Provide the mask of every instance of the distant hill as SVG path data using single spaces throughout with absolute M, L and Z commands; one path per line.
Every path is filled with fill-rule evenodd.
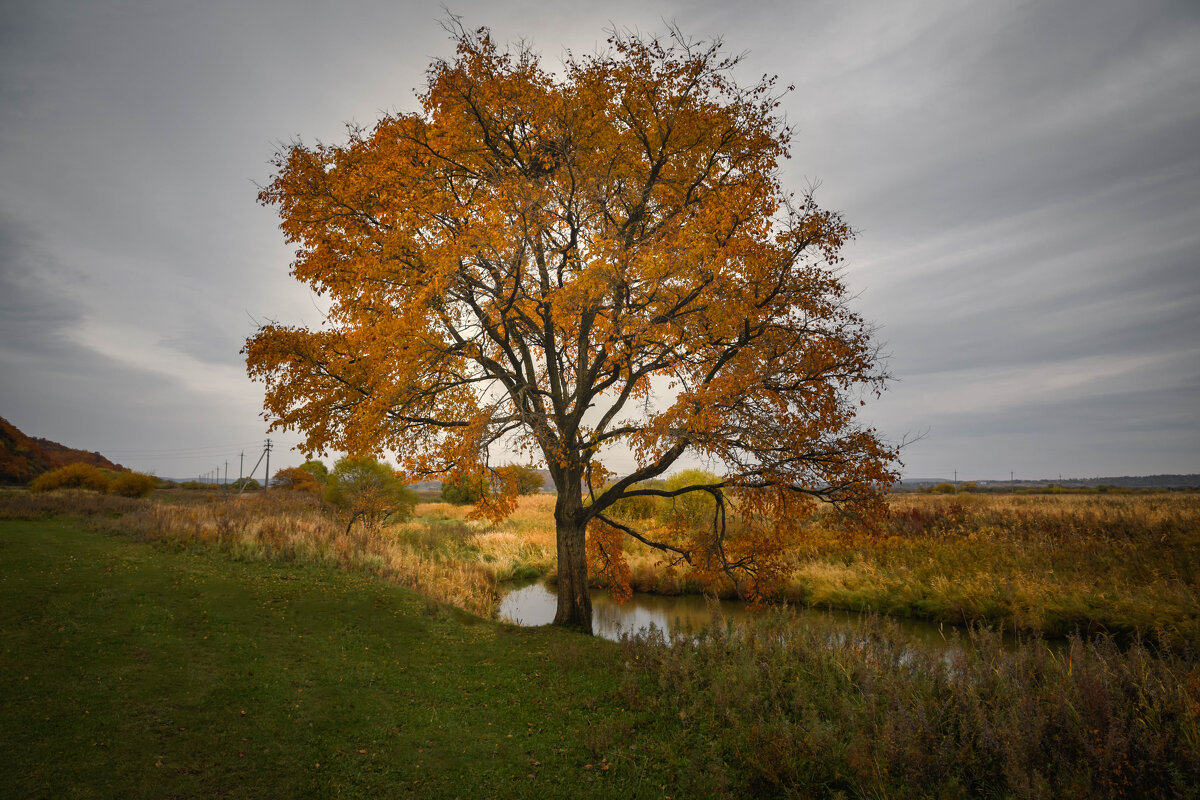
M 1045 488 L 1051 486 L 1059 486 L 1067 488 L 1095 488 L 1103 486 L 1132 489 L 1171 489 L 1200 488 L 1200 474 L 1159 474 L 1146 476 L 1117 476 L 1086 478 L 1073 478 L 1022 480 L 982 480 L 974 481 L 978 486 L 991 489 Z M 899 485 L 901 489 L 916 489 L 941 483 L 952 483 L 952 479 L 944 478 L 924 478 L 904 479 Z M 959 485 L 966 483 L 968 479 L 959 479 Z
M 46 439 L 29 437 L 6 420 L 0 417 L 0 484 L 26 484 L 38 475 L 72 463 L 86 463 L 100 468 L 123 472 L 123 467 L 110 461 L 99 453 L 74 449 Z

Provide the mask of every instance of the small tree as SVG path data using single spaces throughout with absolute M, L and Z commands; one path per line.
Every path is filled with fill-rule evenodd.
M 477 504 L 505 494 L 514 495 L 531 495 L 541 490 L 545 480 L 535 467 L 509 464 L 498 467 L 489 475 L 451 473 L 442 480 L 441 499 L 445 502 L 461 505 L 470 504 Z
M 499 467 L 496 472 L 502 480 L 512 485 L 517 495 L 531 495 L 540 491 L 544 483 L 543 475 L 534 467 L 513 464 Z
M 317 482 L 323 486 L 327 483 L 329 475 L 329 471 L 325 464 L 318 460 L 308 460 L 297 468 L 303 470 L 309 473 L 315 478 Z
M 357 520 L 362 520 L 368 525 L 378 525 L 386 516 L 403 520 L 409 517 L 417 501 L 416 494 L 406 486 L 389 464 L 382 463 L 371 457 L 352 457 L 348 456 L 338 460 L 330 473 L 325 492 L 325 500 L 342 509 L 348 515 L 347 534 Z

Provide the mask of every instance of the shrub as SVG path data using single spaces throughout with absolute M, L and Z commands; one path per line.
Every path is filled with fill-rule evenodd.
M 157 480 L 154 476 L 135 472 L 122 472 L 114 477 L 108 485 L 108 493 L 128 497 L 143 497 L 151 493 L 157 486 Z
M 513 482 L 519 495 L 530 495 L 539 492 L 542 488 L 544 481 L 542 474 L 534 467 L 514 464 L 510 464 L 500 467 L 497 471 L 502 477 Z
M 307 472 L 313 476 L 319 484 L 323 485 L 327 483 L 329 476 L 329 471 L 322 461 L 316 460 L 308 460 L 297 469 Z
M 457 505 L 467 505 L 476 503 L 481 499 L 483 492 L 490 491 L 490 487 L 486 480 L 482 481 L 476 478 L 466 477 L 447 477 L 442 483 L 440 496 L 442 501 Z
M 79 488 L 102 492 L 108 491 L 110 478 L 106 473 L 94 466 L 83 463 L 74 463 L 40 475 L 30 484 L 30 489 L 37 492 L 48 491 L 65 488 Z
M 416 494 L 399 479 L 391 466 L 369 457 L 346 457 L 339 460 L 330 474 L 329 481 L 325 491 L 325 499 L 333 505 L 341 507 L 348 515 L 347 533 L 357 520 L 361 519 L 370 524 L 375 524 L 390 516 L 402 520 L 409 518 L 417 500 Z
M 673 498 L 661 499 L 658 504 L 660 520 L 664 523 L 680 529 L 687 529 L 711 525 L 716 506 L 712 495 L 703 491 L 686 492 Z M 719 483 L 722 479 L 712 473 L 696 469 L 687 469 L 667 478 L 664 485 L 667 490 L 677 490 L 694 485 L 703 485 Z
M 259 483 L 254 479 L 250 477 L 242 477 L 230 483 L 230 487 L 235 491 L 256 490 L 261 488 Z
M 305 492 L 314 496 L 320 497 L 325 491 L 323 483 L 319 481 L 311 471 L 297 467 L 283 469 L 277 472 L 272 480 L 273 487 L 291 491 Z
M 660 508 L 670 504 L 670 500 L 654 496 L 636 496 L 620 499 L 613 507 L 613 513 L 620 517 L 637 520 L 650 520 L 660 515 Z M 648 480 L 635 485 L 634 489 L 663 489 L 668 488 L 666 482 L 662 480 Z

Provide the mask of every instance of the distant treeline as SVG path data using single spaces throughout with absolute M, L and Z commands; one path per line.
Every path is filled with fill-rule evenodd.
M 1140 489 L 1200 489 L 1200 474 L 1160 474 L 1147 476 L 1132 476 L 1002 481 L 998 480 L 962 481 L 954 482 L 944 478 L 903 480 L 896 486 L 899 491 L 926 491 L 947 486 L 969 491 L 1071 490 Z

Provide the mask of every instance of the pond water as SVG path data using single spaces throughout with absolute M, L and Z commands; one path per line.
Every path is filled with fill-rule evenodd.
M 615 603 L 606 592 L 596 589 L 592 593 L 594 634 L 617 641 L 624 632 L 634 633 L 654 626 L 669 633 L 685 633 L 697 630 L 711 619 L 708 601 L 697 595 L 667 596 L 635 593 L 632 598 L 622 605 Z M 502 599 L 498 614 L 500 619 L 523 626 L 536 626 L 552 623 L 555 614 L 557 601 L 554 589 L 540 582 L 510 590 Z M 936 623 L 905 619 L 894 619 L 895 623 L 907 637 L 916 643 L 931 646 L 935 649 L 953 647 L 956 637 Z M 849 634 L 864 615 L 853 612 L 795 608 L 798 622 L 844 629 Z M 733 601 L 719 601 L 718 605 L 723 616 L 736 621 L 754 614 L 744 604 Z

